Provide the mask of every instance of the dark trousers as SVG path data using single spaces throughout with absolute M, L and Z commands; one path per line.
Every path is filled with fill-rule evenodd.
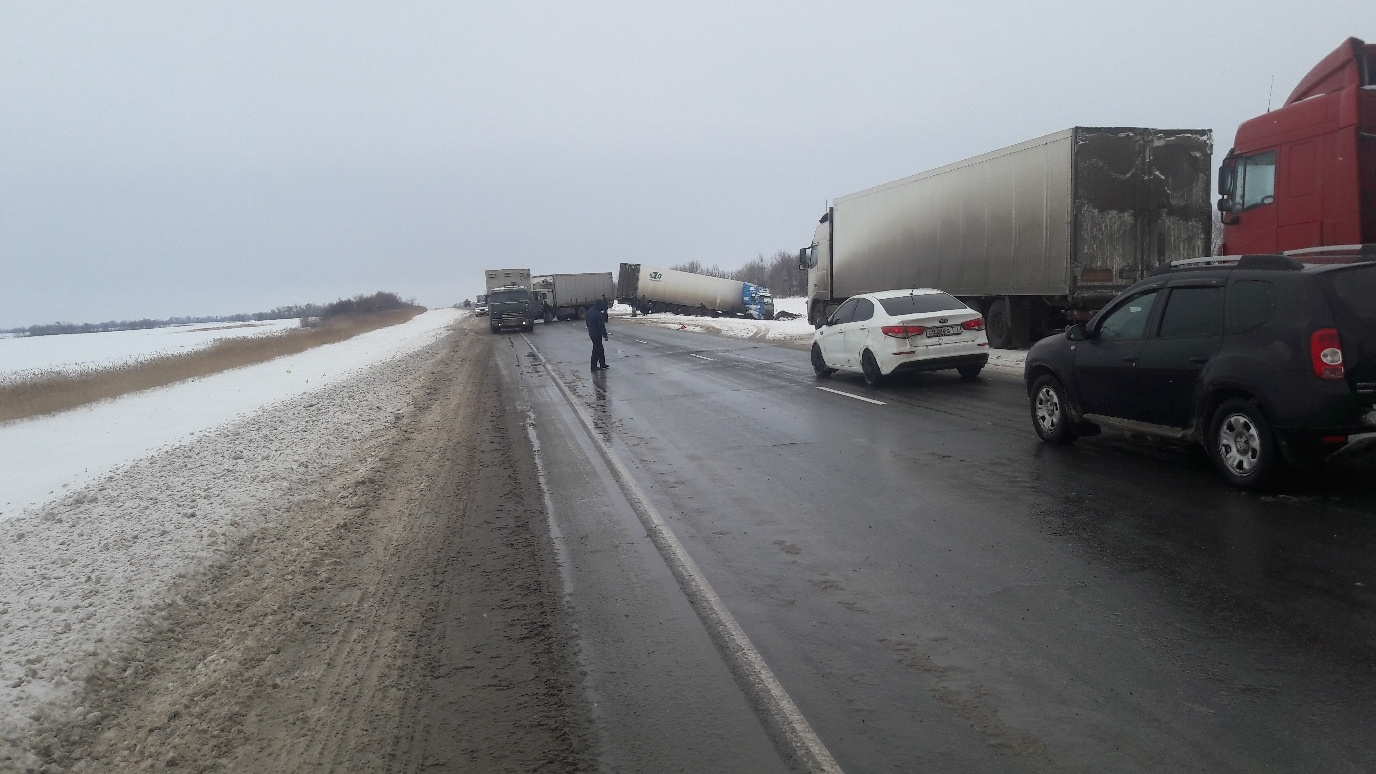
M 593 347 L 591 358 L 591 368 L 596 369 L 606 365 L 605 354 L 602 337 L 591 337 Z

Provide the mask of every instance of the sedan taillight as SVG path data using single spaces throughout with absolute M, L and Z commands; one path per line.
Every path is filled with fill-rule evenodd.
M 904 338 L 924 335 L 926 330 L 925 326 L 911 326 L 900 325 L 896 326 L 882 326 L 881 331 L 884 335 L 897 338 Z
M 1312 333 L 1310 346 L 1311 360 L 1314 374 L 1321 379 L 1334 380 L 1345 378 L 1344 360 L 1338 331 L 1334 328 L 1323 328 Z
M 974 319 L 968 320 L 961 323 L 962 328 L 969 331 L 980 331 L 985 329 L 985 322 L 984 318 L 980 317 Z

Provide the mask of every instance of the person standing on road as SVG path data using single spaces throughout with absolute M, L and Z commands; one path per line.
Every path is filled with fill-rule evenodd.
M 588 333 L 593 345 L 591 360 L 591 371 L 610 368 L 606 362 L 603 341 L 608 339 L 607 323 L 608 319 L 607 304 L 605 300 L 598 300 L 593 309 L 586 314 L 586 322 Z

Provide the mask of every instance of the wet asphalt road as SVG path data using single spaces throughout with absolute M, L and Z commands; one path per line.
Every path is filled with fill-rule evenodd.
M 1314 473 L 1294 478 L 1267 496 L 1239 493 L 1222 484 L 1195 447 L 1109 434 L 1062 448 L 1041 445 L 1031 428 L 1019 372 L 990 370 L 972 383 L 946 373 L 920 375 L 873 390 L 843 374 L 820 382 L 799 350 L 614 319 L 607 372 L 588 373 L 588 339 L 581 322 L 545 325 L 499 349 L 500 366 L 530 416 L 542 454 L 604 749 L 605 771 L 770 771 L 784 766 L 605 469 L 525 341 L 534 345 L 576 394 L 845 772 L 1376 771 L 1376 618 L 1376 490 L 1371 471 Z M 819 390 L 819 385 L 883 402 L 882 406 Z

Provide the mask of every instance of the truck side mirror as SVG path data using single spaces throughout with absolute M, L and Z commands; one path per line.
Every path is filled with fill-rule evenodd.
M 1089 337 L 1088 332 L 1083 323 L 1077 323 L 1066 329 L 1065 334 L 1066 338 L 1071 341 L 1086 341 Z

